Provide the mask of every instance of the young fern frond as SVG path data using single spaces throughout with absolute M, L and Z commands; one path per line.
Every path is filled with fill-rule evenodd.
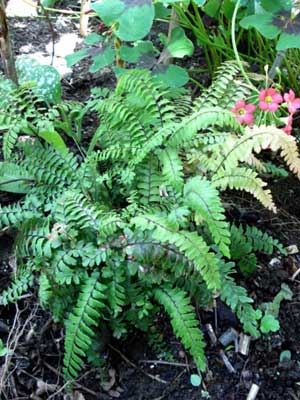
M 227 263 L 227 265 L 223 261 L 220 268 L 221 272 L 221 293 L 220 291 L 221 298 L 232 310 L 232 311 L 236 313 L 246 332 L 249 332 L 252 336 L 256 337 L 260 336 L 258 329 L 258 321 L 261 317 L 261 310 L 255 310 L 252 306 L 253 301 L 247 294 L 246 290 L 235 283 L 234 278 L 230 275 L 236 272 L 233 268 L 234 263 Z
M 166 285 L 162 286 L 162 287 L 154 289 L 154 295 L 157 302 L 163 305 L 171 319 L 171 323 L 175 333 L 182 341 L 185 348 L 190 351 L 197 366 L 201 371 L 205 371 L 206 367 L 206 361 L 204 351 L 205 345 L 203 335 L 199 327 L 199 323 L 196 317 L 195 312 L 186 293 L 183 290 Z
M 66 322 L 65 350 L 64 361 L 64 375 L 66 380 L 70 380 L 72 381 L 77 378 L 78 374 L 84 363 L 84 359 L 87 351 L 91 345 L 94 334 L 93 327 L 98 326 L 101 310 L 104 306 L 103 299 L 105 298 L 104 291 L 106 289 L 104 285 L 100 284 L 99 279 L 99 273 L 94 272 L 91 277 L 86 280 L 81 288 L 77 303 L 75 307 L 70 314 Z
M 0 299 L 0 305 L 6 305 L 10 303 L 14 303 L 18 301 L 18 300 L 22 295 L 27 293 L 29 289 L 33 286 L 34 282 L 34 276 L 31 269 L 29 263 L 29 267 L 25 266 L 22 271 L 21 270 L 10 285 L 10 287 L 1 292 Z

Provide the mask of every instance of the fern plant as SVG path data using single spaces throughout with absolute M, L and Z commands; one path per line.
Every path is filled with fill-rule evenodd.
M 259 335 L 261 313 L 255 310 L 245 289 L 234 283 L 234 264 L 227 261 L 231 259 L 236 237 L 226 218 L 221 193 L 228 188 L 247 191 L 271 210 L 276 211 L 270 191 L 265 188 L 266 184 L 252 168 L 250 156 L 266 148 L 281 152 L 282 157 L 292 172 L 299 174 L 300 163 L 294 139 L 269 127 L 243 130 L 232 113 L 227 110 L 228 102 L 234 103 L 239 95 L 237 87 L 247 90 L 237 79 L 238 72 L 234 64 L 229 63 L 231 74 L 227 76 L 227 67 L 221 69 L 211 89 L 215 101 L 197 100 L 193 106 L 186 92 L 167 88 L 153 79 L 150 74 L 133 70 L 120 77 L 115 93 L 103 93 L 88 106 L 98 111 L 100 124 L 88 148 L 80 157 L 66 149 L 62 151 L 50 145 L 38 134 L 34 142 L 19 143 L 15 152 L 11 149 L 10 168 L 17 170 L 23 185 L 22 177 L 27 178 L 23 198 L 14 205 L 0 208 L 1 228 L 8 226 L 17 230 L 16 255 L 20 267 L 12 288 L 0 297 L 2 303 L 16 300 L 26 287 L 23 282 L 26 272 L 36 277 L 41 305 L 51 311 L 55 320 L 64 324 L 66 329 L 64 365 L 65 380 L 74 380 L 85 363 L 85 356 L 95 340 L 95 326 L 108 326 L 115 337 L 124 337 L 134 327 L 146 332 L 152 327 L 157 313 L 162 306 L 169 316 L 174 332 L 193 357 L 198 368 L 203 372 L 206 367 L 204 348 L 205 343 L 193 305 L 193 299 L 200 305 L 209 304 L 217 294 L 236 312 L 245 330 L 254 336 Z M 243 233 L 256 249 L 262 235 L 257 231 Z M 2 175 L 0 167 L 1 182 L 4 188 L 10 188 Z M 203 98 L 210 99 L 209 89 Z

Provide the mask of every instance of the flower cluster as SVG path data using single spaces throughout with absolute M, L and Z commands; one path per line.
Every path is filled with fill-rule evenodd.
M 289 92 L 284 94 L 283 96 L 279 93 L 273 88 L 268 88 L 260 91 L 258 98 L 258 107 L 261 111 L 266 112 L 275 113 L 279 108 L 282 105 L 286 107 L 289 113 L 287 125 L 283 129 L 284 132 L 290 135 L 292 131 L 292 127 L 293 115 L 300 107 L 300 98 L 296 98 L 294 91 L 290 89 Z M 229 110 L 234 113 L 241 124 L 250 125 L 254 122 L 254 112 L 256 111 L 256 107 L 253 103 L 247 104 L 244 100 L 240 100 L 236 102 L 235 107 Z

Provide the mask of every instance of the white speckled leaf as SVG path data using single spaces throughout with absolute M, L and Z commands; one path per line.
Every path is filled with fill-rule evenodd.
M 61 102 L 61 87 L 60 76 L 58 72 L 54 67 L 47 65 L 41 65 L 35 60 L 31 58 L 24 56 L 19 56 L 16 62 L 16 66 L 18 75 L 19 83 L 34 82 L 36 83 L 36 90 L 38 95 L 43 98 L 47 102 L 55 104 Z

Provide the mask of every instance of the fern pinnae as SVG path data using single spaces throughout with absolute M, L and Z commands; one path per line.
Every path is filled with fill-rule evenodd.
M 153 234 L 153 238 L 163 243 L 164 242 L 170 243 L 176 246 L 194 265 L 203 277 L 207 284 L 207 287 L 212 290 L 218 290 L 220 285 L 219 274 L 216 256 L 212 253 L 203 238 L 196 233 L 182 230 L 176 232 L 173 228 L 171 228 L 169 223 L 161 218 L 153 215 L 140 215 L 132 219 L 131 223 L 142 229 L 150 230 L 154 230 Z
M 204 351 L 204 347 L 205 345 L 203 335 L 199 327 L 199 322 L 198 322 L 193 308 L 190 304 L 190 300 L 185 292 L 180 289 L 165 285 L 162 287 L 154 289 L 154 294 L 156 301 L 163 305 L 170 317 L 172 326 L 177 337 L 181 338 L 182 342 L 187 350 L 189 350 L 193 357 L 197 366 L 201 371 L 205 371 L 206 367 L 206 361 Z
M 219 247 L 221 251 L 226 257 L 230 257 L 229 245 L 230 243 L 230 236 L 229 225 L 225 220 L 225 211 L 220 200 L 218 192 L 205 178 L 196 177 L 187 181 L 184 188 L 184 195 L 186 204 L 194 211 L 197 217 L 205 221 L 212 235 L 214 240 Z
M 93 338 L 95 334 L 92 328 L 98 325 L 100 316 L 101 309 L 105 307 L 102 301 L 105 297 L 103 293 L 105 289 L 105 286 L 99 283 L 99 272 L 94 272 L 91 277 L 87 279 L 81 289 L 77 303 L 75 307 L 69 316 L 66 322 L 65 350 L 64 361 L 64 373 L 65 379 L 73 381 L 78 375 L 79 371 L 83 365 L 86 352 L 90 346 Z

